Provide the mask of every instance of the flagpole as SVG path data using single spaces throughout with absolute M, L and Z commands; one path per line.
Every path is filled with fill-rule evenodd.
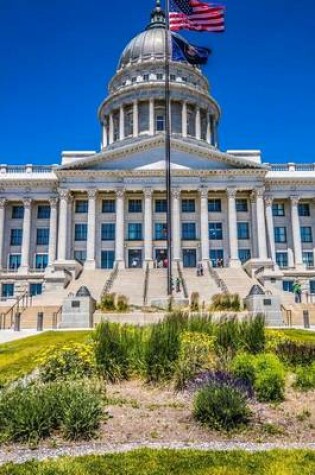
M 166 18 L 165 41 L 165 152 L 166 172 L 165 176 L 166 180 L 167 215 L 167 259 L 168 263 L 167 270 L 167 291 L 169 296 L 171 297 L 173 293 L 172 262 L 172 218 L 171 185 L 171 113 L 170 90 L 170 55 L 171 51 L 170 44 L 170 33 L 169 10 L 169 0 L 165 0 L 165 14 Z

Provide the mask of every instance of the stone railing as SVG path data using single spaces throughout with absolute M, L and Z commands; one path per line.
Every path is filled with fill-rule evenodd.
M 0 175 L 9 174 L 30 174 L 34 173 L 36 174 L 47 173 L 51 173 L 55 167 L 51 165 L 0 165 Z
M 271 170 L 271 171 L 280 172 L 288 171 L 297 172 L 310 172 L 315 171 L 315 164 L 310 163 L 308 164 L 302 164 L 289 163 L 285 164 L 266 164 L 270 166 Z

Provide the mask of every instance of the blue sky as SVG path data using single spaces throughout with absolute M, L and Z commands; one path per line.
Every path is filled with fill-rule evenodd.
M 119 56 L 128 41 L 146 26 L 154 0 L 122 0 L 115 2 L 96 0 L 0 0 L 0 163 L 59 163 L 61 150 L 98 150 L 100 141 L 100 132 L 96 114 L 98 106 L 107 93 L 107 83 L 115 71 Z M 227 31 L 224 35 L 183 33 L 193 42 L 212 47 L 214 52 L 209 64 L 204 70 L 210 81 L 213 95 L 219 102 L 223 111 L 220 129 L 220 145 L 223 150 L 233 148 L 262 149 L 265 162 L 315 162 L 315 152 L 313 147 L 315 98 L 315 0 L 263 0 L 224 0 L 227 7 Z

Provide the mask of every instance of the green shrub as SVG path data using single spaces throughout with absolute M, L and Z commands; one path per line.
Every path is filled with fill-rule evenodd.
M 229 361 L 236 353 L 240 346 L 240 327 L 239 323 L 236 318 L 227 318 L 221 320 L 215 327 L 216 346 L 216 350 L 221 359 L 223 363 Z
M 315 389 L 315 363 L 313 363 L 313 364 L 309 366 L 305 366 L 297 368 L 296 373 L 296 379 L 295 386 L 299 389 L 303 391 L 307 391 L 313 389 Z
M 196 312 L 199 310 L 200 306 L 200 296 L 198 292 L 194 292 L 191 294 L 190 303 L 190 307 L 191 311 Z
M 306 365 L 311 365 L 315 360 L 315 345 L 311 343 L 291 340 L 287 340 L 278 344 L 276 348 L 276 354 L 280 357 L 282 361 L 295 366 Z
M 263 316 L 259 315 L 249 319 L 244 319 L 240 324 L 240 329 L 241 345 L 245 352 L 249 352 L 253 354 L 257 354 L 264 351 L 266 342 L 265 331 L 265 321 Z
M 214 385 L 207 385 L 196 394 L 194 402 L 194 417 L 199 421 L 207 425 L 209 428 L 218 430 L 223 429 L 228 431 L 236 428 L 243 424 L 247 423 L 249 419 L 250 413 L 247 403 L 246 395 L 240 390 L 234 387 L 227 385 Z
M 126 296 L 122 295 L 118 295 L 116 305 L 116 309 L 120 312 L 124 312 L 128 310 L 129 308 L 128 299 Z
M 255 359 L 256 369 L 254 387 L 259 401 L 281 401 L 284 399 L 285 383 L 285 372 L 283 366 L 277 356 L 270 354 L 258 355 Z
M 222 293 L 213 295 L 212 300 L 211 310 L 218 311 L 233 311 L 237 312 L 241 310 L 241 303 L 240 298 L 238 294 L 230 294 L 229 292 L 226 292 Z
M 231 366 L 231 370 L 234 376 L 252 385 L 254 385 L 256 369 L 256 365 L 255 358 L 253 355 L 245 353 L 240 353 L 234 358 Z
M 116 308 L 115 302 L 116 298 L 116 294 L 114 293 L 108 293 L 110 294 L 105 294 L 102 298 L 101 302 L 99 306 L 101 310 L 106 311 L 114 311 Z
M 277 353 L 277 349 L 279 345 L 287 342 L 290 341 L 289 337 L 285 335 L 282 331 L 268 329 L 266 336 L 265 350 L 268 352 L 273 352 Z

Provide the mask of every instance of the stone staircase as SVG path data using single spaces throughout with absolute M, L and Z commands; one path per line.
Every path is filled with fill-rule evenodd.
M 315 304 L 297 303 L 293 303 L 284 305 L 284 316 L 285 324 L 289 326 L 295 326 L 304 327 L 304 323 L 303 312 L 308 310 L 309 316 L 309 320 L 310 326 L 315 326 Z
M 151 305 L 152 300 L 157 300 L 161 298 L 167 298 L 167 269 L 163 268 L 161 269 L 150 269 L 149 272 L 148 284 L 147 297 L 147 301 L 148 305 Z
M 130 305 L 138 306 L 142 307 L 144 302 L 144 285 L 145 273 L 144 269 L 122 269 L 124 270 L 119 270 L 116 278 L 110 291 L 110 293 L 114 293 L 123 295 L 127 297 Z
M 251 289 L 254 285 L 262 286 L 256 279 L 252 278 L 241 268 L 217 268 L 215 270 L 218 276 L 225 284 L 229 293 L 238 294 L 241 298 L 245 298 L 249 293 Z
M 204 302 L 207 304 L 211 302 L 212 296 L 218 293 L 220 293 L 220 289 L 217 285 L 215 281 L 210 275 L 208 268 L 204 265 L 204 274 L 202 277 L 198 277 L 197 274 L 196 269 L 184 268 L 183 271 L 183 276 L 186 282 L 189 298 L 193 292 L 199 293 L 201 303 Z

